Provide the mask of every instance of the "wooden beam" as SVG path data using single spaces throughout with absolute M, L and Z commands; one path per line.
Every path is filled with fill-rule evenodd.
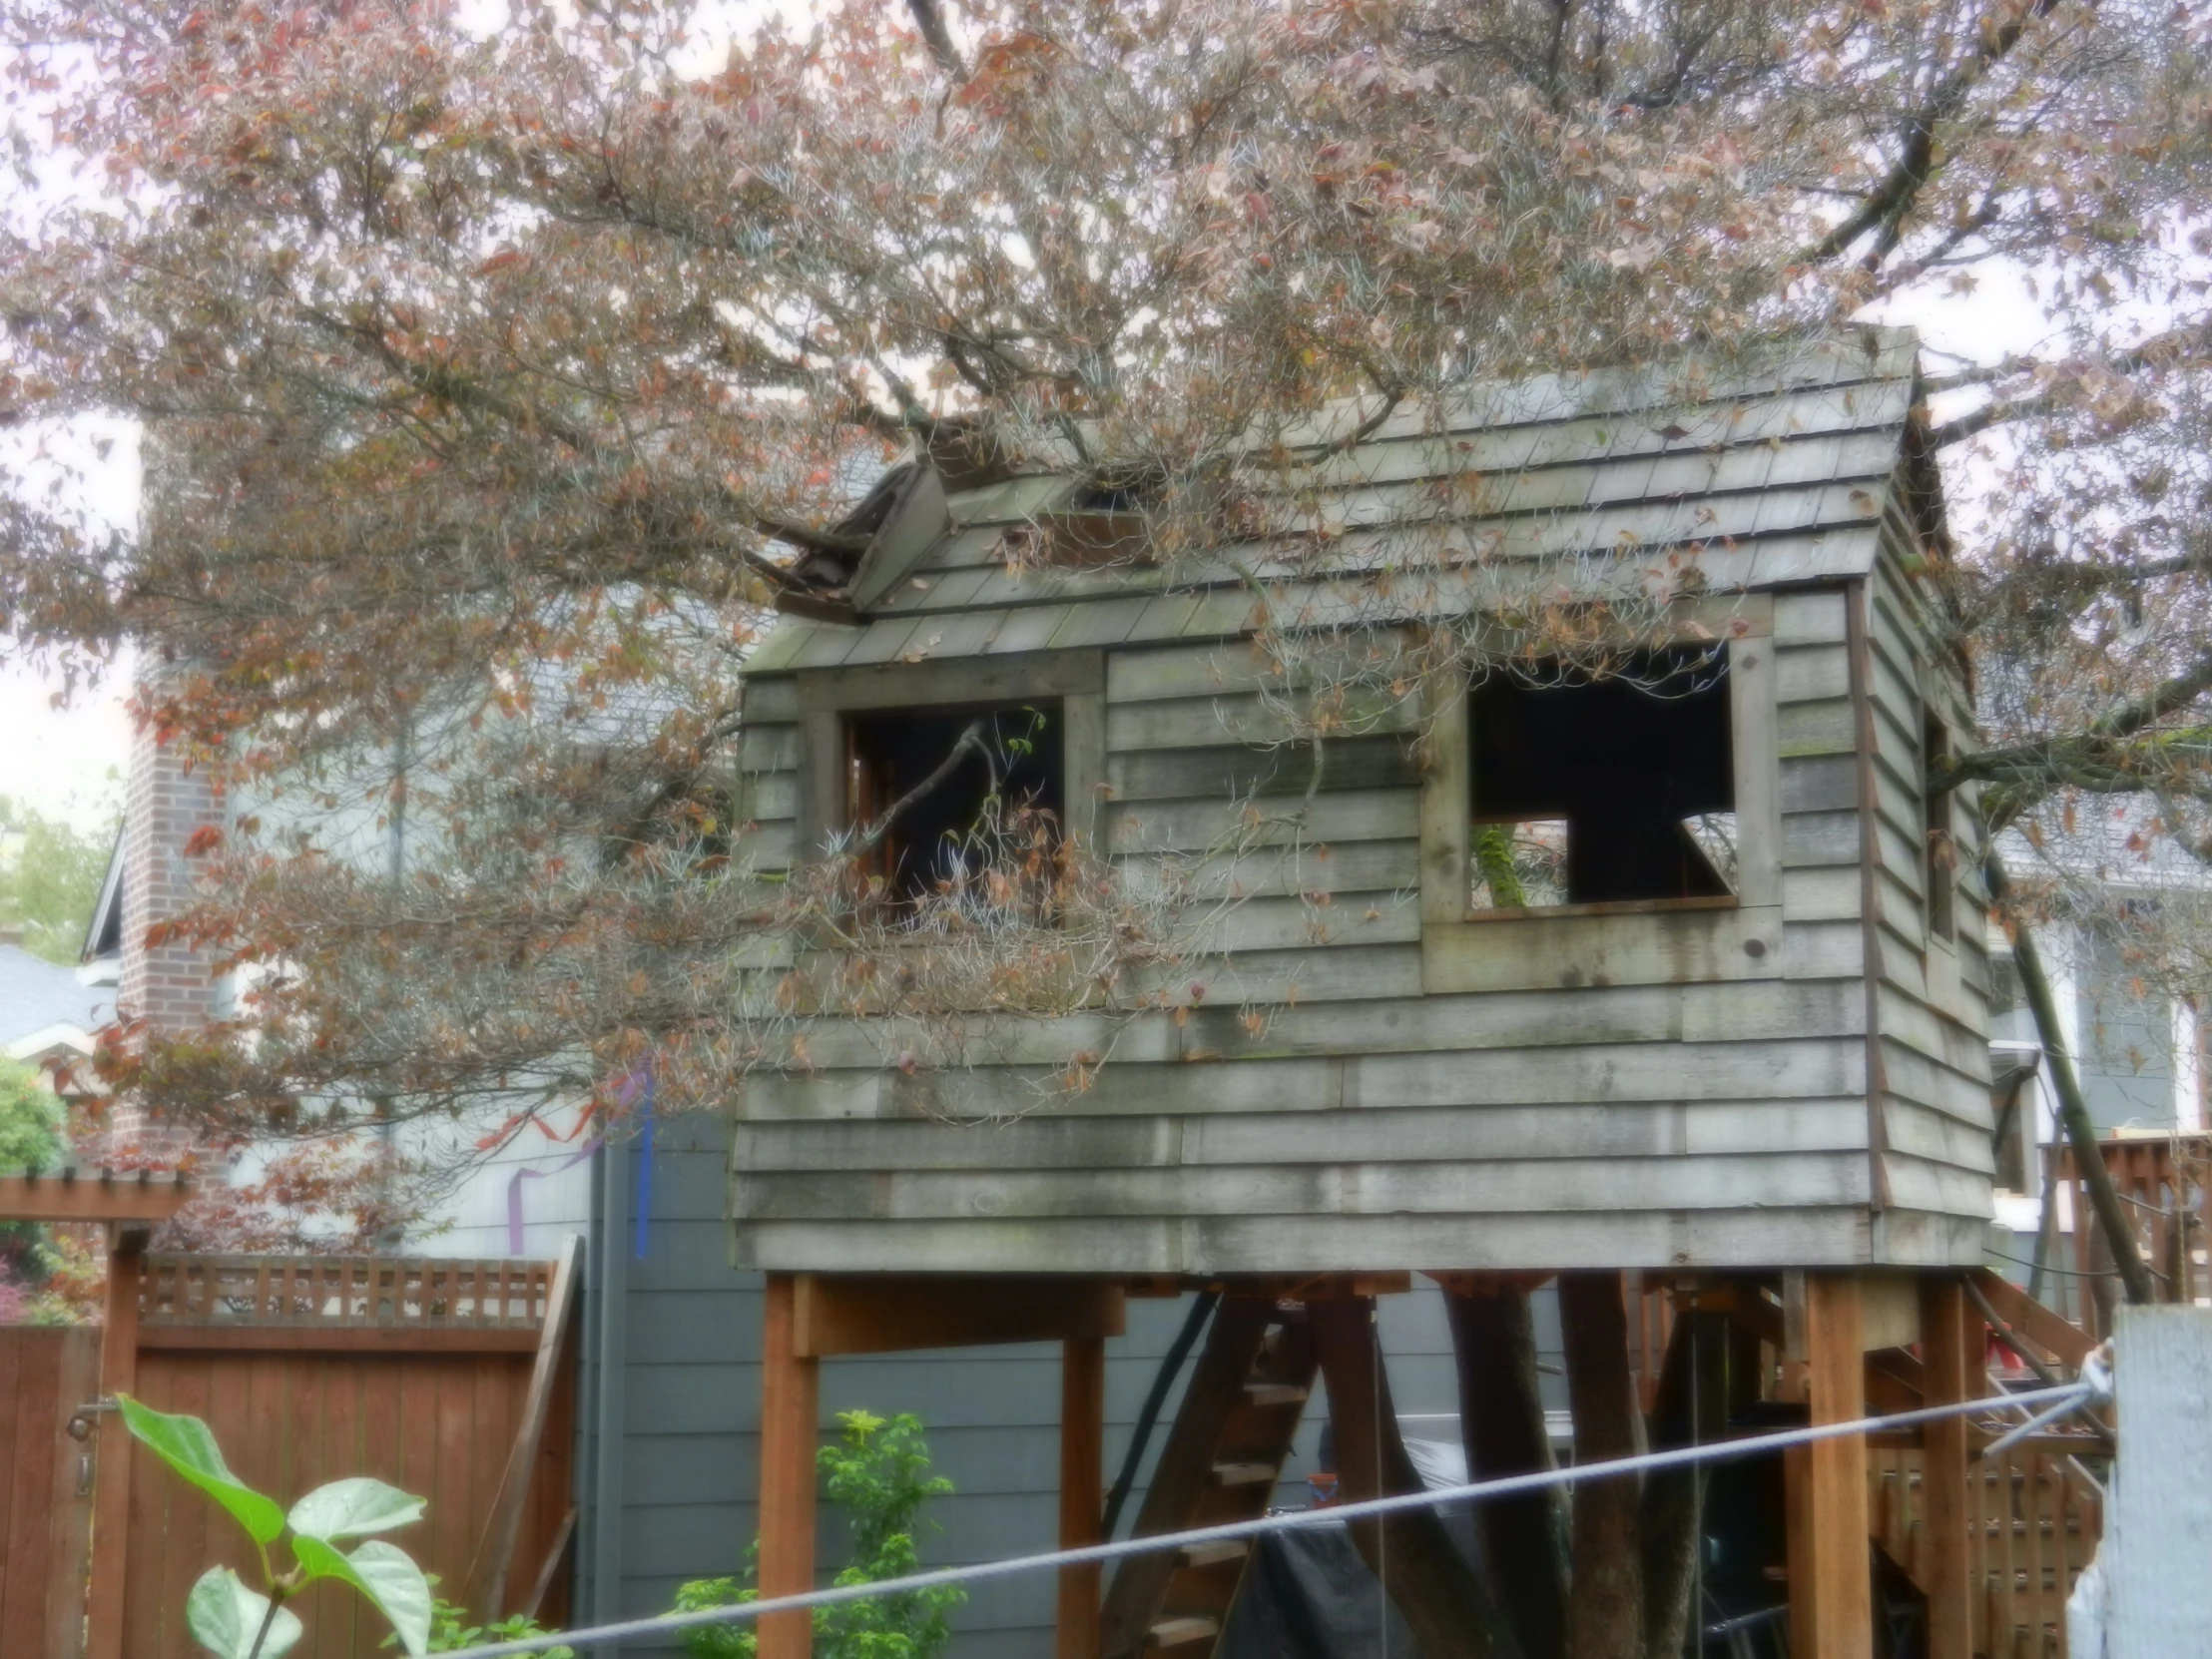
M 133 1444 L 120 1411 L 112 1408 L 99 1411 L 92 1550 L 85 1659 L 123 1659 L 124 1623 Z M 111 1230 L 106 1307 L 101 1345 L 100 1391 L 104 1404 L 135 1390 L 139 1307 L 147 1230 L 116 1225 Z
M 1792 1538 L 1792 1653 L 1800 1659 L 1867 1659 L 1873 1640 L 1867 1459 L 1864 1435 L 1816 1441 L 1804 1449 L 1803 1499 L 1791 1521 L 1805 1536 Z M 1806 1363 L 1812 1424 L 1850 1421 L 1864 1414 L 1864 1344 L 1859 1280 L 1850 1272 L 1809 1271 L 1805 1275 Z
M 805 1360 L 849 1355 L 1045 1341 L 1091 1341 L 1121 1335 L 1125 1328 L 1125 1292 L 1117 1282 L 1061 1277 L 976 1277 L 937 1275 L 803 1275 L 794 1279 L 794 1354 Z
M 1063 1344 L 1059 1499 L 1059 1543 L 1064 1550 L 1099 1542 L 1104 1497 L 1103 1442 L 1105 1348 L 1103 1339 L 1087 1336 Z M 1059 1573 L 1055 1659 L 1099 1659 L 1101 1566 L 1094 1564 L 1060 1569 Z
M 2096 1345 L 2095 1339 L 1997 1274 L 1984 1268 L 1969 1270 L 1973 1285 L 2015 1336 L 2038 1345 L 2059 1363 L 2078 1369 Z
M 758 1583 L 763 1600 L 814 1589 L 819 1388 L 819 1360 L 800 1352 L 797 1342 L 799 1278 L 782 1273 L 769 1275 L 766 1289 L 763 1349 Z M 812 1613 L 801 1610 L 760 1619 L 758 1659 L 812 1659 Z
M 566 1337 L 581 1280 L 583 1238 L 572 1234 L 564 1245 L 548 1290 L 545 1316 L 537 1337 L 536 1354 L 514 1441 L 466 1579 L 465 1602 L 490 1624 L 507 1614 L 507 1586 L 525 1506 L 537 1467 L 546 1419 L 566 1349 Z
M 151 1172 L 67 1171 L 51 1175 L 0 1175 L 0 1220 L 48 1223 L 121 1224 L 148 1227 L 168 1220 L 197 1194 L 191 1183 Z
M 1969 1549 L 1967 1427 L 1964 1416 L 1929 1422 L 1923 1432 L 1921 1583 L 1928 1597 L 1928 1659 L 1972 1659 L 1972 1587 Z M 1975 1318 L 1969 1331 L 1966 1300 L 1956 1274 L 1935 1270 L 1922 1277 L 1923 1380 L 1926 1402 L 1931 1406 L 1977 1397 L 1980 1321 Z

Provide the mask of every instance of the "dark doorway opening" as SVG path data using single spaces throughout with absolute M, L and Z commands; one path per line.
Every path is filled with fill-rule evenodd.
M 1736 826 L 1732 742 L 1725 652 L 1713 647 L 1638 653 L 1601 678 L 1566 668 L 1534 685 L 1499 674 L 1473 690 L 1470 713 L 1473 902 L 1476 908 L 1728 897 L 1734 890 Z

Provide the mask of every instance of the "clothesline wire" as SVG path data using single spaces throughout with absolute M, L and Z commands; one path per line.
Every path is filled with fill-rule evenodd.
M 2074 1383 L 1645 1453 L 1619 1459 L 1556 1468 L 1182 1531 L 926 1571 L 891 1580 L 830 1586 L 804 1593 L 714 1608 L 667 1614 L 455 1650 L 446 1659 L 504 1659 L 562 1646 L 584 1649 L 715 1625 L 755 1621 L 770 1614 L 818 1608 L 1036 1571 L 1112 1561 L 1131 1556 L 1371 1518 L 1415 1508 L 1477 1501 L 1531 1490 L 1741 1457 L 1792 1446 L 1922 1424 L 1984 1410 L 2007 1410 L 2066 1404 L 2077 1408 L 2110 1396 L 2109 1376 L 2100 1369 Z

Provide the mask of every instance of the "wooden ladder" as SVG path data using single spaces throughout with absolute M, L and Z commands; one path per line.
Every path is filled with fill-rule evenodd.
M 1145 1536 L 1260 1517 L 1269 1506 L 1318 1371 L 1318 1353 L 1302 1310 L 1257 1297 L 1229 1295 L 1223 1298 L 1165 1444 L 1132 1535 Z M 1156 1652 L 1177 1659 L 1212 1659 L 1250 1558 L 1249 1544 L 1239 1539 L 1123 1559 L 1116 1571 L 1102 1608 L 1101 1659 L 1137 1659 Z

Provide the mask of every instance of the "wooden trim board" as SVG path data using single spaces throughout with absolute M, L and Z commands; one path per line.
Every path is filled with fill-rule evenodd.
M 1125 1292 L 1117 1282 L 1067 1277 L 801 1274 L 793 1286 L 793 1352 L 800 1359 L 1046 1341 L 1073 1343 L 1121 1336 L 1125 1329 Z

